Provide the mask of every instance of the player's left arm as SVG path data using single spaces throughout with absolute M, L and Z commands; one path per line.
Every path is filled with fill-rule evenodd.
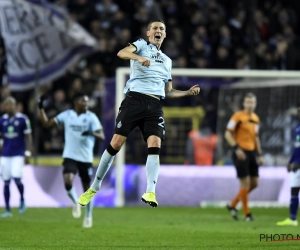
M 93 132 L 92 133 L 95 138 L 99 140 L 103 140 L 101 141 L 105 140 L 105 135 L 103 129 L 99 130 L 97 130 Z
M 94 136 L 96 139 L 101 140 L 105 140 L 105 136 L 103 128 L 101 123 L 98 118 L 95 114 L 92 114 L 92 118 L 90 130 L 82 132 L 81 136 Z
M 255 140 L 256 146 L 256 150 L 258 154 L 258 163 L 259 165 L 263 165 L 263 154 L 261 146 L 261 144 L 259 136 L 259 124 L 256 124 L 255 127 L 256 138 Z
M 172 82 L 170 79 L 165 85 L 165 94 L 166 98 L 179 98 L 183 97 L 190 96 L 198 95 L 200 92 L 200 88 L 198 84 L 193 86 L 188 90 L 184 91 L 177 90 L 172 87 Z
M 29 120 L 26 116 L 25 121 L 25 127 L 23 131 L 25 138 L 25 155 L 24 153 L 25 160 L 25 164 L 27 164 L 29 163 L 29 159 L 32 155 L 33 146 L 33 142 L 31 130 L 31 125 Z

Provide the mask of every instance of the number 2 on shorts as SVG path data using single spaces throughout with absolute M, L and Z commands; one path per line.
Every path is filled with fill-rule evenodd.
M 164 124 L 165 122 L 163 117 L 159 117 L 159 120 L 162 120 L 162 122 L 158 123 L 159 126 L 163 128 L 164 128 Z

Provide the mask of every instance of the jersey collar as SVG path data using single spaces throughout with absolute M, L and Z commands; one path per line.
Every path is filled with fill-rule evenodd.
M 156 48 L 158 52 L 161 52 L 161 50 L 158 50 L 157 46 L 153 44 L 152 44 L 148 41 L 147 40 L 147 45 L 152 45 Z

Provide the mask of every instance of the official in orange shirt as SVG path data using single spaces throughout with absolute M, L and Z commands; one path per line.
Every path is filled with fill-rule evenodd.
M 235 113 L 230 119 L 225 134 L 225 138 L 228 143 L 233 149 L 233 161 L 237 171 L 237 175 L 240 181 L 240 189 L 238 193 L 232 201 L 231 204 L 226 206 L 234 219 L 238 220 L 238 216 L 236 208 L 237 203 L 241 200 L 246 221 L 252 221 L 253 218 L 248 207 L 248 193 L 258 186 L 258 166 L 263 164 L 262 152 L 261 147 L 260 140 L 258 136 L 260 119 L 254 112 L 257 103 L 256 96 L 252 93 L 245 94 L 243 105 L 244 109 Z M 258 162 L 256 157 L 258 153 Z

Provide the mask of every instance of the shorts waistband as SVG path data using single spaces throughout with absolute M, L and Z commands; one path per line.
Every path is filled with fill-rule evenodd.
M 126 94 L 126 96 L 133 96 L 145 98 L 149 100 L 154 101 L 160 102 L 160 99 L 158 99 L 154 97 L 150 96 L 146 94 L 132 91 L 128 91 Z

